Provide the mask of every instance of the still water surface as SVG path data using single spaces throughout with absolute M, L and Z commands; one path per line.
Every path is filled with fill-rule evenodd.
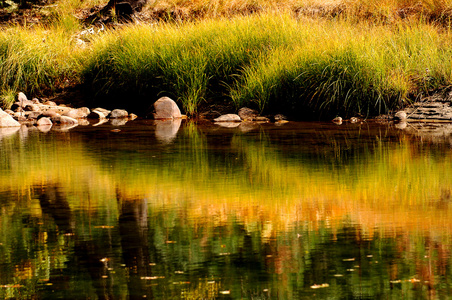
M 270 124 L 224 128 L 214 125 L 155 123 L 151 121 L 135 121 L 120 127 L 107 124 L 44 132 L 34 129 L 14 131 L 3 129 L 0 133 L 0 298 L 33 299 L 364 299 L 448 299 L 452 293 L 451 260 L 452 238 L 452 150 L 447 139 L 428 139 L 389 126 L 368 123 L 337 126 L 323 123 L 290 123 L 279 126 Z

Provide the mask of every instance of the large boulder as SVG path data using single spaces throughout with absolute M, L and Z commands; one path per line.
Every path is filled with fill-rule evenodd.
M 239 115 L 235 114 L 225 114 L 227 115 L 223 115 L 213 120 L 216 122 L 241 122 L 241 119 Z
M 7 113 L 0 109 L 0 127 L 20 127 L 21 125 L 20 123 L 13 119 L 13 117 Z
M 175 102 L 176 101 L 174 101 L 168 97 L 162 97 L 155 102 L 153 106 L 154 106 L 154 111 L 153 115 L 155 120 L 164 119 L 177 119 L 182 118 L 182 116 L 179 108 Z

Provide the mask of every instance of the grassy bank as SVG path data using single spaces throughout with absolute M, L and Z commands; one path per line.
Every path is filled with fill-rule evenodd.
M 48 95 L 68 85 L 80 84 L 82 89 L 87 92 L 87 105 L 119 106 L 135 110 L 147 109 L 160 96 L 167 95 L 176 100 L 185 113 L 193 116 L 210 105 L 220 104 L 238 108 L 248 105 L 265 113 L 283 113 L 301 118 L 328 118 L 336 115 L 349 116 L 357 114 L 372 116 L 404 105 L 410 101 L 433 90 L 450 85 L 452 73 L 452 45 L 449 27 L 443 23 L 435 25 L 428 21 L 434 14 L 418 7 L 414 17 L 389 23 L 366 19 L 362 13 L 371 9 L 368 2 L 345 6 L 351 12 L 346 17 L 328 18 L 294 17 L 294 2 L 285 3 L 293 6 L 289 9 L 282 7 L 271 9 L 271 4 L 264 1 L 260 4 L 268 12 L 244 16 L 203 18 L 194 22 L 167 22 L 126 25 L 121 27 L 85 35 L 80 34 L 81 26 L 72 18 L 60 17 L 56 23 L 33 28 L 15 27 L 0 34 L 0 92 L 5 107 L 11 104 L 16 93 L 21 90 L 33 96 Z M 402 5 L 392 1 L 390 12 Z M 447 15 L 445 10 L 438 20 L 444 21 Z M 383 6 L 379 6 L 373 12 L 380 14 Z M 231 11 L 223 7 L 217 12 Z M 209 16 L 215 15 L 209 10 Z

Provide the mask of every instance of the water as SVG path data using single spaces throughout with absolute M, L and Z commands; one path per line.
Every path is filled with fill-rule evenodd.
M 374 123 L 336 125 L 321 123 L 290 123 L 279 126 L 268 124 L 233 128 L 187 123 L 155 123 L 151 121 L 134 121 L 122 126 L 106 124 L 48 131 L 1 129 L 0 141 L 0 299 L 19 299 L 324 299 L 395 299 L 406 298 L 445 299 L 452 295 L 451 271 L 452 221 L 451 201 L 452 157 L 448 136 L 443 133 L 433 137 Z

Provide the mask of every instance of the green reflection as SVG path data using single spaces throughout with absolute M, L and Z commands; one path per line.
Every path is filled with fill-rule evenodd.
M 165 299 L 240 298 L 378 298 L 441 298 L 450 294 L 450 200 L 451 156 L 448 144 L 420 142 L 412 136 L 378 125 L 333 127 L 323 124 L 294 124 L 283 127 L 268 125 L 231 129 L 185 123 L 169 139 L 157 132 L 161 125 L 148 121 L 125 127 L 118 133 L 111 132 L 108 124 L 101 128 L 83 127 L 66 132 L 19 131 L 1 137 L 0 162 L 0 298 L 70 298 L 115 299 L 148 297 Z

